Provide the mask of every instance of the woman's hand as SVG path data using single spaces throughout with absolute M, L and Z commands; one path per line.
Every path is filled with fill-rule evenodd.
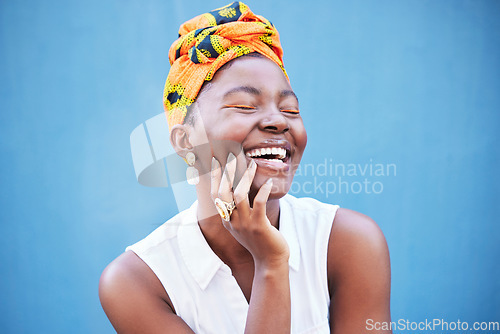
M 272 189 L 272 179 L 268 180 L 258 191 L 253 201 L 253 207 L 250 206 L 249 193 L 257 168 L 253 158 L 247 167 L 246 160 L 242 153 L 237 158 L 230 152 L 223 172 L 220 164 L 214 157 L 212 161 L 211 184 L 211 193 L 212 199 L 219 198 L 226 202 L 234 201 L 236 205 L 228 223 L 222 219 L 223 226 L 232 234 L 234 238 L 250 252 L 254 259 L 256 267 L 261 266 L 269 268 L 281 264 L 288 263 L 289 249 L 285 239 L 281 234 L 270 222 L 266 214 L 266 204 Z M 241 170 L 243 165 L 246 169 L 233 192 L 233 186 L 237 169 Z

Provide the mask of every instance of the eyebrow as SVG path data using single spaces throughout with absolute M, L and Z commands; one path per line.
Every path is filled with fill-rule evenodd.
M 234 88 L 233 88 L 225 93 L 222 98 L 226 98 L 226 97 L 239 92 L 243 92 L 254 95 L 261 95 L 262 91 L 254 87 L 248 86 L 239 86 Z M 291 96 L 295 98 L 298 103 L 298 98 L 295 93 L 291 90 L 284 90 L 280 92 L 279 96 L 282 97 L 287 97 Z
M 297 95 L 291 90 L 285 90 L 280 92 L 280 97 L 287 97 L 291 96 L 295 98 L 297 101 L 297 102 L 299 101 Z
M 248 93 L 254 95 L 261 95 L 261 91 L 258 89 L 254 87 L 246 86 L 238 86 L 240 87 L 236 87 L 226 92 L 223 97 L 224 98 L 228 96 L 239 92 L 243 92 Z

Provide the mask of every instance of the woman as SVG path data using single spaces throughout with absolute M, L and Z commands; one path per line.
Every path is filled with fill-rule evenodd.
M 372 333 L 375 324 L 389 321 L 390 268 L 388 251 L 382 232 L 371 219 L 359 213 L 309 199 L 297 199 L 287 194 L 306 145 L 307 137 L 299 111 L 298 101 L 291 87 L 282 62 L 282 53 L 277 31 L 265 18 L 254 15 L 243 3 L 235 3 L 199 16 L 182 25 L 179 32 L 181 37 L 173 44 L 169 55 L 172 66 L 165 87 L 164 100 L 169 122 L 171 142 L 179 155 L 187 161 L 187 180 L 196 185 L 198 201 L 189 209 L 178 214 L 112 262 L 102 274 L 99 291 L 103 308 L 117 332 L 122 333 Z

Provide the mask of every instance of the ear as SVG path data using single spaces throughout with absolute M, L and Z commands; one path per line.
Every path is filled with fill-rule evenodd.
M 186 156 L 187 152 L 192 150 L 193 146 L 189 139 L 189 130 L 187 126 L 182 124 L 178 124 L 173 126 L 170 132 L 170 141 L 173 147 L 177 154 L 183 158 Z

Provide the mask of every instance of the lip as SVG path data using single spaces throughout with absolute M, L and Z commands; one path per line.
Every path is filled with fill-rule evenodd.
M 292 154 L 291 145 L 287 140 L 277 139 L 267 139 L 257 144 L 249 145 L 248 147 L 244 147 L 243 151 L 248 162 L 253 159 L 256 163 L 258 167 L 274 170 L 274 171 L 285 172 L 290 169 L 290 162 Z M 286 150 L 286 158 L 282 161 L 274 161 L 266 159 L 260 158 L 253 158 L 246 155 L 246 153 L 254 149 L 261 148 L 271 148 L 274 147 L 278 147 L 282 148 Z
M 257 167 L 262 168 L 269 169 L 279 173 L 288 172 L 290 169 L 290 165 L 288 162 L 278 161 L 273 161 L 265 159 L 259 158 L 253 158 L 247 157 L 248 161 L 250 161 L 250 159 L 253 159 L 257 165 Z M 276 174 L 276 176 L 278 175 L 280 174 Z

